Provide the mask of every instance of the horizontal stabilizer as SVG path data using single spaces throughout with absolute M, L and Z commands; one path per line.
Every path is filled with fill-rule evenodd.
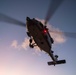
M 65 64 L 66 62 L 66 60 L 59 60 L 57 61 L 55 62 L 57 63 L 53 62 L 48 62 L 48 65 L 54 65 L 61 64 Z

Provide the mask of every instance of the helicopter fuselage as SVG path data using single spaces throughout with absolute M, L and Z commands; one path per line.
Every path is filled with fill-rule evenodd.
M 44 51 L 48 53 L 50 53 L 52 43 L 51 39 L 52 39 L 49 33 L 47 28 L 45 28 L 43 24 L 35 19 L 31 19 L 27 20 L 26 26 L 27 24 L 27 29 L 30 34 L 33 38 L 33 39 L 39 48 Z

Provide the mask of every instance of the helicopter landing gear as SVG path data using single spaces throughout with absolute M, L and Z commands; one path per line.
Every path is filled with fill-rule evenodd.
M 30 48 L 34 48 L 36 45 L 37 47 L 36 43 L 32 43 L 33 39 L 31 37 L 29 40 L 29 44 Z
M 31 37 L 29 41 L 31 45 L 32 42 L 32 38 Z
M 58 57 L 58 55 L 55 55 L 56 60 Z
M 55 52 L 51 50 L 51 53 L 53 53 Z
M 34 48 L 35 47 L 31 44 L 29 44 L 30 48 Z
M 32 43 L 33 40 L 29 32 L 27 32 L 27 35 L 31 38 L 29 40 L 29 44 L 30 48 L 34 48 L 34 45 Z
M 34 47 L 32 43 L 32 38 L 30 38 L 29 43 L 30 41 L 29 45 L 31 48 L 35 48 Z
M 27 32 L 28 37 L 30 37 L 29 42 L 29 44 L 30 48 L 34 48 L 34 45 L 32 43 L 33 39 L 29 32 Z

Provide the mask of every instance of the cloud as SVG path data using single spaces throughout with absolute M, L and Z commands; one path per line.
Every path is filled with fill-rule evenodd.
M 13 40 L 11 44 L 11 47 L 18 50 L 29 50 L 29 38 L 25 38 L 23 42 L 20 44 L 19 45 L 17 40 Z M 39 52 L 40 53 L 41 52 L 39 48 L 40 47 L 35 46 L 32 54 L 36 55 L 34 54 L 36 54 L 40 56 Z M 34 41 L 33 42 L 34 44 Z
M 11 46 L 11 47 L 18 48 L 18 44 L 17 40 L 13 40 Z
M 11 44 L 11 48 L 12 47 L 19 50 L 24 49 L 26 50 L 29 44 L 29 39 L 25 38 L 23 42 L 20 44 L 19 45 L 17 40 L 13 40 Z
M 25 49 L 28 47 L 29 43 L 29 39 L 27 38 L 25 38 L 21 45 L 22 48 Z

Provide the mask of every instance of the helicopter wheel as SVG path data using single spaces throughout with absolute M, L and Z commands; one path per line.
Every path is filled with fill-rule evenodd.
M 32 48 L 34 48 L 34 46 L 30 44 L 28 45 Z
M 32 43 L 32 39 L 30 39 L 29 42 Z
M 55 55 L 56 58 L 58 58 L 58 55 Z
M 54 51 L 51 51 L 51 53 L 54 53 Z

